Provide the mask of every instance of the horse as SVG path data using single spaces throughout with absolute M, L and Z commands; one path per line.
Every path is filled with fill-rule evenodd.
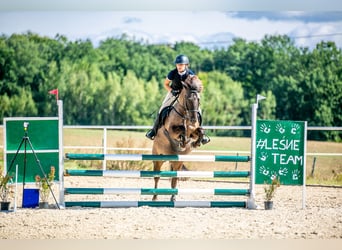
M 164 118 L 161 126 L 160 126 L 154 139 L 152 150 L 152 154 L 157 155 L 171 155 L 188 154 L 195 148 L 200 146 L 205 132 L 201 126 L 200 105 L 200 94 L 203 89 L 202 81 L 195 75 L 189 75 L 184 82 L 182 82 L 183 87 L 172 106 L 168 107 L 168 115 Z M 170 161 L 171 169 L 173 171 L 178 171 L 185 168 L 182 161 Z M 153 171 L 160 171 L 164 161 L 158 161 L 153 161 Z M 171 188 L 176 188 L 178 178 L 172 176 L 171 183 Z M 160 177 L 154 177 L 155 188 L 157 188 Z M 152 199 L 153 201 L 157 201 L 157 195 L 155 194 Z M 171 201 L 175 201 L 175 195 L 171 195 Z

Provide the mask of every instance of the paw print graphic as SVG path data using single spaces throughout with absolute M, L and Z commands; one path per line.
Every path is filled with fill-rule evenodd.
M 300 126 L 297 124 L 293 124 L 291 130 L 291 134 L 297 134 L 297 133 L 299 130 Z
M 266 134 L 270 133 L 270 126 L 268 126 L 264 123 L 260 125 L 260 129 L 261 131 L 262 132 Z
M 261 154 L 259 158 L 261 161 L 266 161 L 268 157 L 268 154 L 265 152 L 261 152 Z
M 277 176 L 276 171 L 272 171 L 270 177 L 271 181 L 272 180 L 274 179 L 278 177 Z
M 280 168 L 278 172 L 279 175 L 282 176 L 286 176 L 288 172 L 288 169 L 286 168 Z
M 281 124 L 277 124 L 276 127 L 276 131 L 277 131 L 282 134 L 285 133 L 285 129 L 284 128 Z
M 298 180 L 300 177 L 300 173 L 298 169 L 296 169 L 292 171 L 292 179 L 294 180 Z
M 261 166 L 259 170 L 260 173 L 266 176 L 270 175 L 269 174 L 269 170 L 264 166 Z

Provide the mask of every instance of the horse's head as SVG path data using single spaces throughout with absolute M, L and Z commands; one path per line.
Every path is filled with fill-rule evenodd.
M 201 81 L 198 77 L 193 75 L 189 75 L 186 80 L 182 82 L 183 86 L 184 98 L 185 107 L 190 119 L 190 122 L 194 124 L 194 123 L 198 122 L 198 116 L 200 104 L 200 94 L 203 88 L 202 82 Z

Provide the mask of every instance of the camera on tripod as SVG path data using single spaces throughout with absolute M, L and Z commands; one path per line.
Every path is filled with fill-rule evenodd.
M 29 122 L 25 122 L 23 123 L 24 131 L 27 131 L 29 126 Z

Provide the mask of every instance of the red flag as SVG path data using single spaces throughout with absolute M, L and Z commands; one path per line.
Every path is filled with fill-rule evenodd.
M 58 100 L 58 89 L 52 89 L 54 90 L 50 90 L 49 93 L 50 94 L 56 95 L 56 100 Z

